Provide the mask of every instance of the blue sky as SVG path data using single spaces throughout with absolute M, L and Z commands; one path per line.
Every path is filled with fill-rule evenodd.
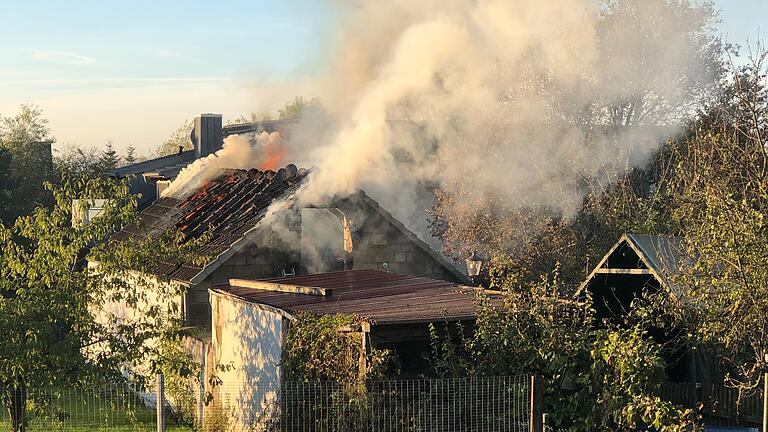
M 300 85 L 320 72 L 337 13 L 331 1 L 314 0 L 234 1 L 67 1 L 1 1 L 0 49 L 0 114 L 12 114 L 20 103 L 33 102 L 42 107 L 60 144 L 99 146 L 111 138 L 119 148 L 132 144 L 144 151 L 153 148 L 184 120 L 200 112 L 222 112 L 226 118 L 253 111 L 276 108 L 294 93 L 312 97 Z M 758 28 L 768 25 L 768 0 L 715 0 L 722 13 L 722 30 L 732 42 L 757 39 Z

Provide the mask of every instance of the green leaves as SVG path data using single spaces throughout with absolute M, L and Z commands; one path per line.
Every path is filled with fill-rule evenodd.
M 155 237 L 137 237 L 134 241 L 114 242 L 109 239 L 116 230 L 128 224 L 141 223 L 136 213 L 136 197 L 129 195 L 126 185 L 102 179 L 88 180 L 66 180 L 60 188 L 47 185 L 55 204 L 52 208 L 38 208 L 30 215 L 18 218 L 11 227 L 0 225 L 0 330 L 4 335 L 4 343 L 0 348 L 0 386 L 32 386 L 58 384 L 75 384 L 89 381 L 121 378 L 124 368 L 134 369 L 134 378 L 141 381 L 143 374 L 154 373 L 144 367 L 161 354 L 161 345 L 157 341 L 176 339 L 187 333 L 180 311 L 180 304 L 183 287 L 155 276 L 150 272 L 162 261 L 188 258 L 196 251 L 197 242 L 187 242 L 172 232 Z M 96 199 L 104 199 L 103 212 L 87 224 L 72 224 L 72 207 L 86 207 Z M 86 257 L 99 264 L 86 266 Z
M 366 351 L 360 326 L 362 321 L 356 317 L 342 314 L 332 315 L 314 315 L 310 313 L 303 313 L 290 323 L 283 351 L 282 365 L 287 380 L 306 381 L 329 381 L 352 384 L 361 382 L 367 378 L 373 378 L 382 374 L 390 356 L 389 350 L 375 349 Z M 366 365 L 364 370 L 360 370 L 362 362 Z

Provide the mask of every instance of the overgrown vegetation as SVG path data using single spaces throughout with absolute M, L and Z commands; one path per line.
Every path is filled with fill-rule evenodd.
M 459 344 L 448 344 L 437 330 L 432 340 L 437 374 L 498 374 L 535 372 L 547 377 L 547 401 L 555 426 L 578 430 L 630 430 L 644 423 L 666 431 L 695 428 L 690 412 L 684 412 L 657 398 L 671 354 L 696 349 L 717 366 L 709 378 L 740 389 L 743 395 L 754 393 L 767 366 L 765 356 L 768 351 L 768 276 L 764 264 L 768 258 L 768 142 L 768 89 L 766 85 L 766 52 L 759 44 L 750 62 L 723 75 L 717 97 L 709 99 L 686 124 L 684 133 L 666 143 L 646 168 L 632 170 L 606 187 L 587 194 L 577 215 L 567 219 L 541 208 L 505 208 L 491 198 L 483 207 L 470 200 L 465 212 L 441 214 L 464 198 L 453 192 L 443 193 L 436 211 L 436 228 L 456 249 L 457 258 L 475 248 L 484 250 L 489 264 L 483 284 L 502 292 L 500 301 L 482 298 L 475 336 Z M 635 304 L 623 323 L 594 323 L 588 306 L 574 302 L 573 292 L 604 253 L 625 232 L 677 235 L 684 239 L 683 263 L 673 281 L 674 292 L 663 291 L 659 297 Z M 660 346 L 650 334 L 667 336 Z
M 291 381 L 330 381 L 349 384 L 359 383 L 367 379 L 381 377 L 392 354 L 386 350 L 376 349 L 366 350 L 361 327 L 362 321 L 356 317 L 342 314 L 332 315 L 316 315 L 309 313 L 302 313 L 290 325 L 283 350 L 282 368 L 285 379 Z
M 563 295 L 567 290 L 556 272 L 549 277 L 523 286 L 509 285 L 503 279 L 495 280 L 495 285 L 501 290 L 500 294 L 481 294 L 478 299 L 478 314 L 474 334 L 467 338 L 447 338 L 447 334 L 464 334 L 460 331 L 454 331 L 448 326 L 432 328 L 431 361 L 437 375 L 447 377 L 474 376 L 502 376 L 534 373 L 545 377 L 545 412 L 550 413 L 550 425 L 556 429 L 576 431 L 616 431 L 633 430 L 642 426 L 652 426 L 662 431 L 687 430 L 694 426 L 692 414 L 660 399 L 657 391 L 664 378 L 665 363 L 661 355 L 662 347 L 647 335 L 650 323 L 635 316 L 621 327 L 610 325 L 596 326 L 590 303 L 579 302 Z

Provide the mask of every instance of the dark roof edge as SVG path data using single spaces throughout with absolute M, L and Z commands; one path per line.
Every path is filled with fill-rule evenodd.
M 151 170 L 155 170 L 166 167 L 170 164 L 176 164 L 186 162 L 191 162 L 194 160 L 195 150 L 187 150 L 174 154 L 147 160 L 124 166 L 104 173 L 106 176 L 118 178 L 133 174 L 139 174 Z
M 362 190 L 357 193 L 363 200 L 368 205 L 393 225 L 421 249 L 446 268 L 452 274 L 457 277 L 462 284 L 471 286 L 472 283 L 468 277 L 464 274 L 452 263 L 422 240 L 389 212 L 380 206 L 378 202 L 369 196 Z
M 225 289 L 213 287 L 208 289 L 209 295 L 214 294 L 233 300 L 256 306 L 267 311 L 278 314 L 292 321 L 296 321 L 296 317 L 291 313 L 281 308 L 276 307 L 260 302 L 247 299 L 232 293 Z

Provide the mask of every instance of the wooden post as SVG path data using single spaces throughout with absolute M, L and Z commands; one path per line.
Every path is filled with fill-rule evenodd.
M 156 385 L 157 401 L 156 406 L 157 428 L 157 432 L 165 432 L 165 411 L 164 378 L 162 373 L 158 373 L 156 377 Z
M 544 380 L 542 376 L 532 374 L 530 384 L 530 407 L 529 432 L 543 432 L 543 404 Z

